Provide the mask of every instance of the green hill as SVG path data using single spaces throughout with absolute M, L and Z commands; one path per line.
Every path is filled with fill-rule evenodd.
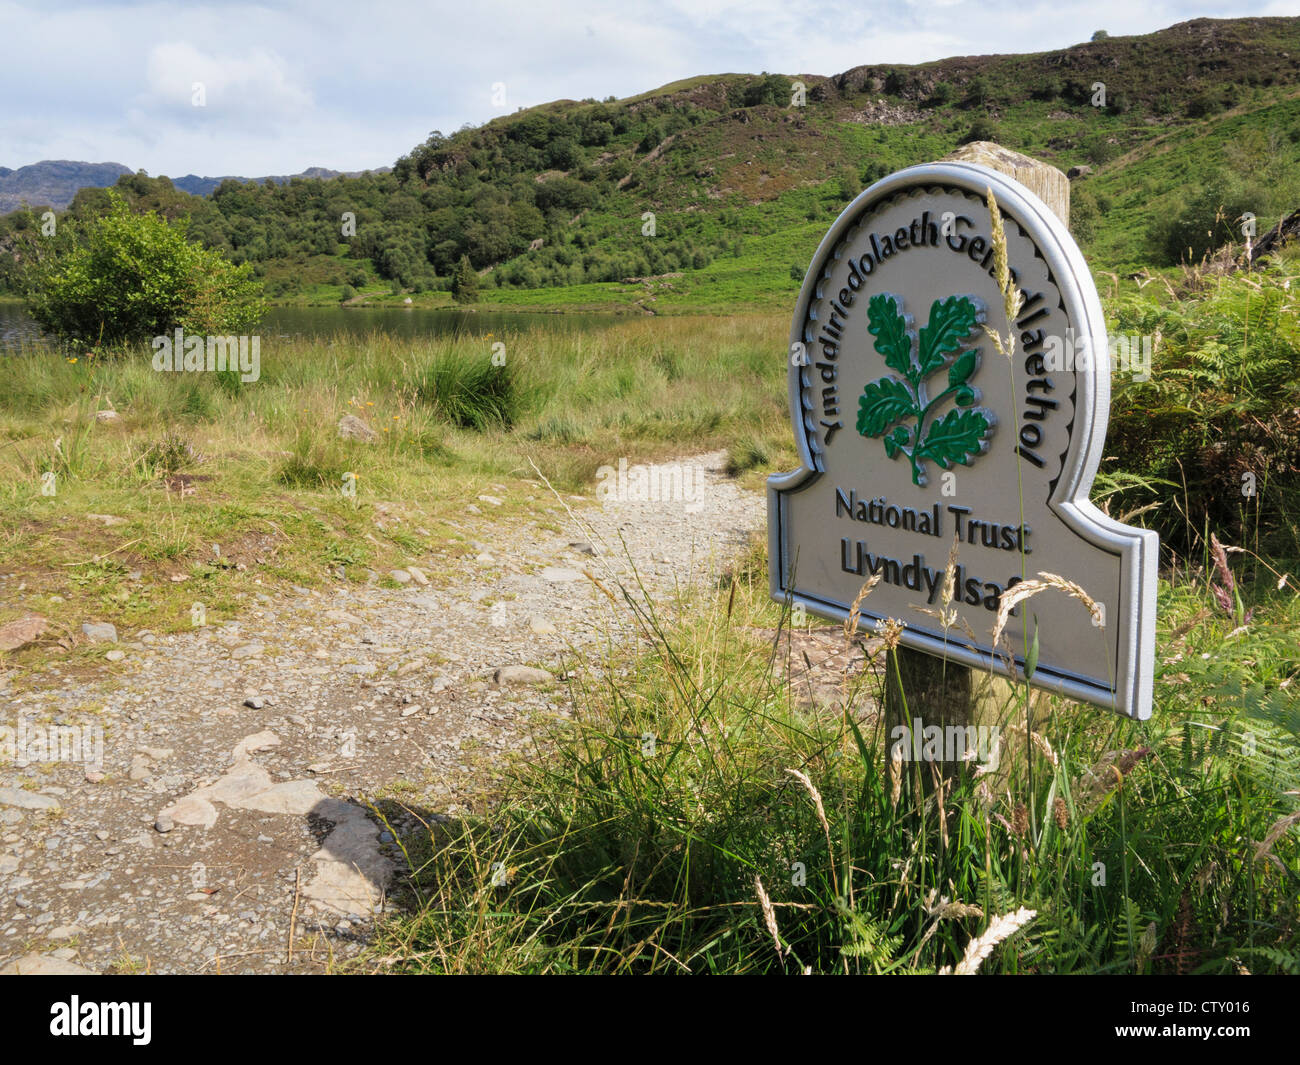
M 481 273 L 484 301 L 524 305 L 625 305 L 649 309 L 787 304 L 822 232 L 853 195 L 885 173 L 945 155 L 964 140 L 991 139 L 1081 173 L 1073 182 L 1073 226 L 1096 270 L 1125 271 L 1169 265 L 1231 238 L 1241 212 L 1253 212 L 1260 233 L 1300 202 L 1300 17 L 1190 21 L 1150 35 L 1108 38 L 1046 53 L 951 58 L 923 65 L 861 66 L 836 75 L 729 74 L 695 77 L 623 100 L 554 101 L 445 136 L 436 131 L 386 173 L 262 186 L 225 181 L 206 199 L 187 196 L 165 180 L 126 175 L 118 185 L 133 202 L 191 216 L 193 233 L 237 261 L 253 261 L 272 298 L 337 300 L 355 288 L 373 299 L 428 292 L 420 301 L 439 302 L 462 255 Z M 106 193 L 86 188 L 71 204 L 72 215 L 99 210 Z M 0 219 L 0 249 L 18 246 L 21 215 Z

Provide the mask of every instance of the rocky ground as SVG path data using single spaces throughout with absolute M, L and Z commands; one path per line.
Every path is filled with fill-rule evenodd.
M 462 523 L 478 554 L 421 559 L 421 568 L 397 572 L 400 589 L 349 581 L 261 596 L 244 617 L 171 635 L 88 627 L 87 638 L 106 640 L 102 664 L 92 676 L 55 665 L 31 680 L 0 679 L 0 720 L 32 761 L 27 766 L 0 757 L 0 971 L 166 972 L 313 972 L 361 951 L 403 859 L 396 840 L 426 821 L 455 816 L 474 801 L 475 784 L 494 757 L 528 742 L 532 722 L 568 711 L 568 671 L 597 669 L 594 649 L 609 639 L 626 648 L 636 637 L 630 611 L 607 598 L 587 574 L 613 590 L 635 570 L 656 602 L 670 601 L 673 589 L 714 577 L 765 524 L 765 501 L 722 476 L 720 453 L 688 459 L 703 481 L 694 499 L 596 502 L 557 497 L 538 485 L 535 522 L 493 520 L 494 499 L 486 495 Z M 0 600 L 22 602 L 17 578 L 0 576 Z M 40 758 L 40 743 L 54 739 L 60 758 Z M 393 812 L 385 825 L 369 807 Z

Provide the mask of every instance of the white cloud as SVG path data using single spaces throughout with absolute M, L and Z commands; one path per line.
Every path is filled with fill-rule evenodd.
M 271 50 L 258 46 L 239 54 L 206 54 L 188 42 L 175 41 L 155 45 L 149 52 L 146 69 L 148 91 L 138 102 L 142 110 L 176 111 L 182 114 L 196 110 L 197 88 L 202 87 L 203 105 L 217 120 L 260 123 L 276 123 L 301 117 L 312 105 L 311 92 L 293 82 L 284 59 Z
M 388 165 L 436 128 L 446 132 L 505 113 L 490 100 L 494 81 L 506 84 L 507 111 L 555 99 L 633 95 L 682 78 L 711 73 L 772 71 L 832 75 L 860 64 L 918 64 L 951 55 L 1045 51 L 1085 41 L 1099 28 L 1115 35 L 1148 32 L 1192 17 L 1289 14 L 1295 0 L 1156 0 L 1144 6 L 1120 0 L 1027 0 L 1011 8 L 991 0 L 827 0 L 807 5 L 784 0 L 602 0 L 432 0 L 377 0 L 361 8 L 344 0 L 285 0 L 265 3 L 206 0 L 180 7 L 157 0 L 0 0 L 0 34 L 7 55 L 0 69 L 0 165 L 15 166 L 54 157 L 117 161 L 158 174 L 292 173 L 313 164 L 348 169 Z M 194 81 L 205 82 L 207 107 L 190 106 Z

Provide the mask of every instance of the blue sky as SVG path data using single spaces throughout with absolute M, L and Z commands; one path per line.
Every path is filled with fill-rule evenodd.
M 0 0 L 0 36 L 6 54 L 0 72 L 0 165 L 15 167 L 50 158 L 119 162 L 151 174 L 256 175 L 298 172 L 313 164 L 347 170 L 388 165 L 437 128 L 445 132 L 551 99 L 632 95 L 686 76 L 733 71 L 832 74 L 865 63 L 918 63 L 953 55 L 1044 51 L 1084 41 L 1098 28 L 1115 35 L 1149 32 L 1191 18 L 1300 14 L 1300 0 L 1220 2 L 1143 0 L 1019 0 L 855 0 L 630 0 L 401 2 L 160 3 Z M 204 84 L 204 107 L 193 106 L 195 81 Z M 493 86 L 504 85 L 505 106 L 493 105 Z

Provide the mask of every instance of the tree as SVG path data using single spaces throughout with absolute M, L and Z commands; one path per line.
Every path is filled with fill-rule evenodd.
M 986 105 L 991 95 L 990 83 L 984 75 L 978 74 L 969 79 L 966 87 L 967 91 L 966 99 L 969 105 L 982 107 Z
M 177 326 L 191 333 L 236 333 L 260 320 L 265 308 L 250 264 L 235 266 L 217 252 L 187 241 L 186 220 L 169 223 L 152 212 L 135 214 L 116 190 L 109 190 L 107 212 L 86 220 L 66 219 L 56 235 L 37 245 L 37 254 L 23 276 L 28 312 L 49 332 L 71 342 L 92 345 L 118 345 L 168 334 Z
M 567 137 L 560 137 L 550 142 L 546 150 L 545 156 L 547 165 L 551 168 L 566 171 L 571 170 L 579 166 L 582 161 L 582 156 L 578 147 L 572 139 Z
M 452 293 L 454 300 L 458 303 L 472 303 L 478 301 L 478 277 L 470 263 L 469 257 L 463 254 L 453 275 L 452 284 Z
M 764 72 L 759 78 L 747 84 L 741 93 L 741 106 L 746 107 L 765 105 L 788 106 L 792 97 L 792 81 L 781 75 Z
M 1097 30 L 1092 36 L 1091 41 L 1096 42 L 1108 39 L 1110 35 L 1106 30 Z
M 929 98 L 925 102 L 925 106 L 933 108 L 944 106 L 950 103 L 954 96 L 953 86 L 948 82 L 940 80 L 934 87 Z

